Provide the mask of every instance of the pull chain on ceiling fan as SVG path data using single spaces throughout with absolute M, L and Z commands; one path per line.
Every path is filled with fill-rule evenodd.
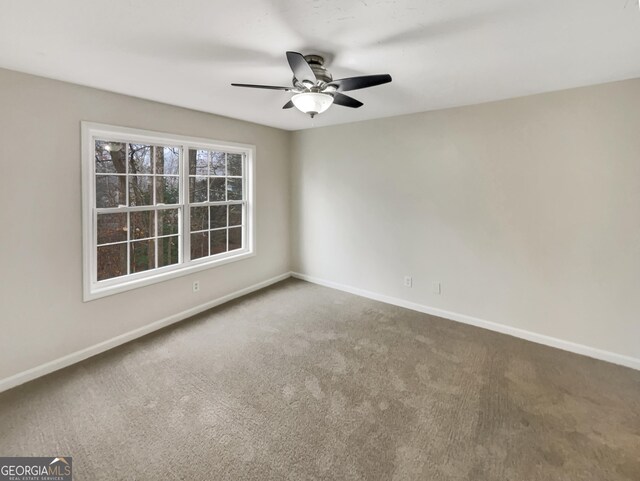
M 391 82 L 392 78 L 389 74 L 368 75 L 334 80 L 324 66 L 324 58 L 319 55 L 310 55 L 304 56 L 297 52 L 288 51 L 286 54 L 289 65 L 294 75 L 291 87 L 232 83 L 232 86 L 286 91 L 295 93 L 282 109 L 289 109 L 295 107 L 312 118 L 316 115 L 325 111 L 333 104 L 354 108 L 360 108 L 363 104 L 359 101 L 341 92 L 356 90 L 375 86 Z

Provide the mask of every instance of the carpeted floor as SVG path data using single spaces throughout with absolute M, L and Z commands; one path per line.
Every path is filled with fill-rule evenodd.
M 525 481 L 640 480 L 640 372 L 291 279 L 54 374 L 0 394 L 0 455 L 72 455 L 76 480 L 96 481 L 107 480 L 468 480 Z

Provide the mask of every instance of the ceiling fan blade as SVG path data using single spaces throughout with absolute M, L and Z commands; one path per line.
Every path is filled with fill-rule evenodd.
M 337 92 L 333 94 L 334 99 L 333 103 L 339 105 L 347 107 L 356 108 L 362 107 L 363 103 L 349 96 Z
M 366 88 L 384 84 L 392 81 L 390 74 L 380 74 L 376 75 L 368 75 L 334 80 L 328 84 L 331 85 L 336 86 L 338 91 L 348 91 Z
M 286 54 L 288 62 L 296 79 L 301 82 L 307 81 L 312 83 L 315 85 L 317 83 L 317 79 L 313 71 L 305 59 L 303 55 L 297 52 L 287 51 Z
M 291 100 L 285 104 L 282 108 L 285 109 L 289 109 L 294 107 L 294 105 L 292 101 Z
M 231 85 L 237 87 L 257 88 L 262 89 L 278 90 L 285 91 L 289 91 L 294 90 L 290 87 L 274 86 L 263 85 L 247 84 L 232 83 Z

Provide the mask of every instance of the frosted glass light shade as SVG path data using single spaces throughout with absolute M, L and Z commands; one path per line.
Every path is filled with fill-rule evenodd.
M 294 95 L 291 99 L 296 108 L 306 114 L 310 114 L 312 117 L 327 110 L 333 102 L 333 97 L 328 94 L 313 92 L 306 92 Z

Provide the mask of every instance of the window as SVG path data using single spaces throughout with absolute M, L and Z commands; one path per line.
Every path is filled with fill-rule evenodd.
M 255 148 L 251 146 L 144 131 L 83 122 L 84 298 L 89 300 L 244 258 L 253 255 L 253 164 Z

